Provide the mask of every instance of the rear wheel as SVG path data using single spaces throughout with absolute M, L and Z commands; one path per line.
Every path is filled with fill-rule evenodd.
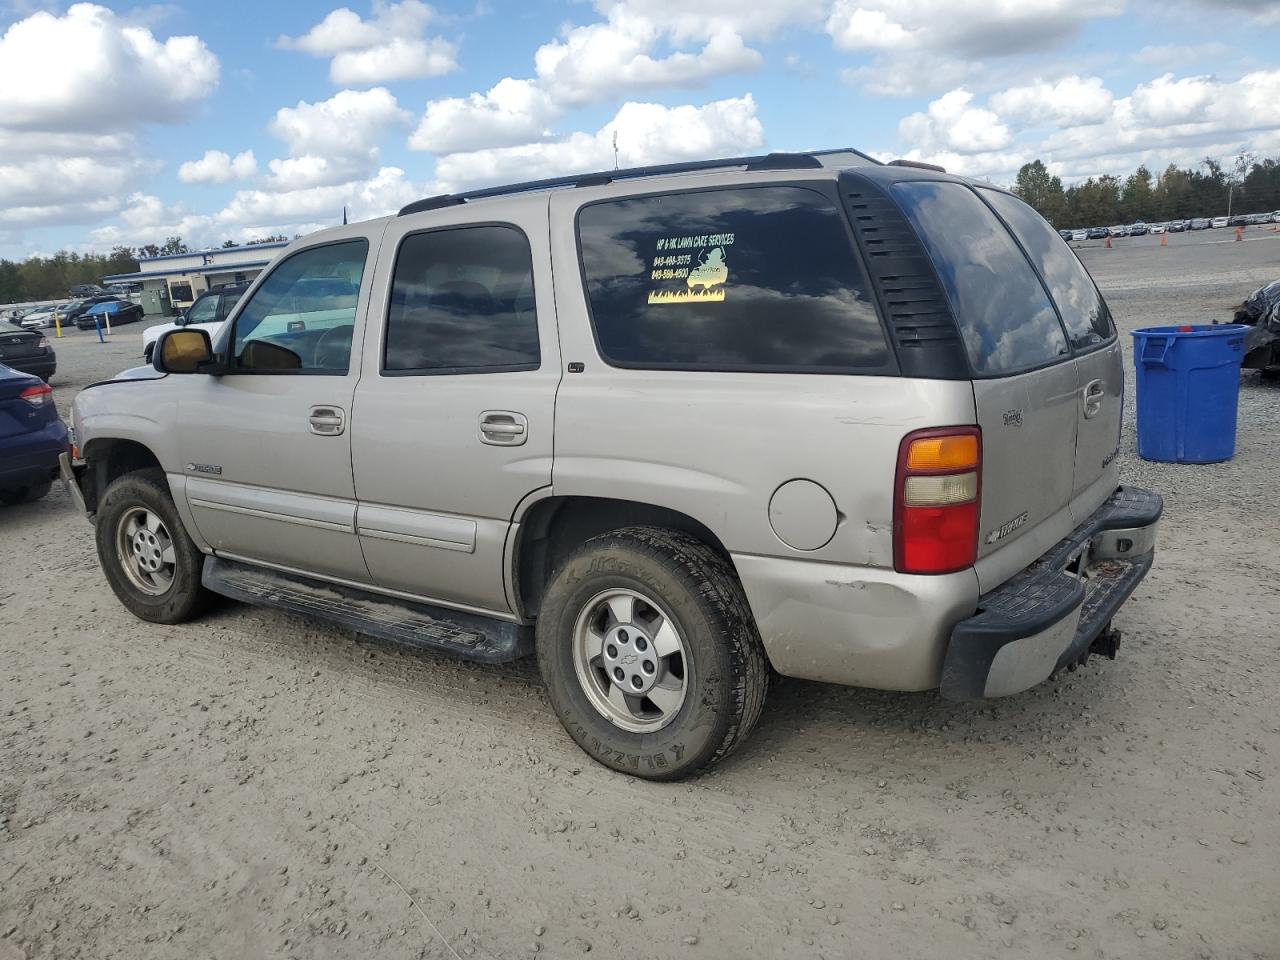
M 201 584 L 203 557 L 183 528 L 162 470 L 148 470 L 127 474 L 110 483 L 99 504 L 95 535 L 100 562 L 112 589 L 123 604 L 140 619 L 161 623 L 179 623 L 193 618 L 206 607 L 211 596 Z
M 556 574 L 545 595 L 537 626 L 539 664 L 551 701 L 567 731 L 589 755 L 608 767 L 651 780 L 681 779 L 729 754 L 746 736 L 760 717 L 770 673 L 759 636 L 734 571 L 726 560 L 696 538 L 666 529 L 634 527 L 599 536 L 583 544 Z

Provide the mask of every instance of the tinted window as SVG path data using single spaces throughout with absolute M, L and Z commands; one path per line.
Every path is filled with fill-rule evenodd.
M 580 244 L 593 322 L 602 354 L 614 364 L 652 368 L 833 372 L 881 370 L 890 359 L 885 340 L 842 214 L 832 201 L 816 191 L 794 187 L 764 187 L 637 198 L 589 205 L 579 213 Z
M 384 372 L 399 374 L 534 369 L 540 362 L 530 247 L 523 233 L 509 226 L 476 226 L 409 235 L 401 244 L 395 268 L 384 355 Z
M 970 188 L 958 183 L 923 181 L 894 184 L 893 193 L 927 250 L 955 311 L 971 364 L 978 375 L 1002 374 L 1042 365 L 1069 354 L 1066 337 L 1042 284 L 1004 226 Z
M 240 369 L 271 373 L 306 372 L 340 374 L 348 370 L 358 296 L 368 248 L 367 240 L 359 239 L 302 250 L 277 265 L 237 316 L 232 344 L 232 366 Z
M 222 315 L 224 319 L 230 315 L 236 305 L 243 296 L 247 288 L 242 288 L 224 292 L 222 296 Z
M 1108 340 L 1115 334 L 1109 313 L 1091 278 L 1075 254 L 1040 215 L 1018 198 L 998 191 L 984 190 L 982 194 L 1021 241 L 1031 259 L 1038 267 L 1062 318 L 1073 347 L 1085 349 Z

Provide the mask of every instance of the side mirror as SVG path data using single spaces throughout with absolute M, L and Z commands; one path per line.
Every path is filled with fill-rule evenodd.
M 175 329 L 162 333 L 153 350 L 153 366 L 158 372 L 182 374 L 199 372 L 201 365 L 211 362 L 214 358 L 209 333 L 202 329 L 187 330 Z

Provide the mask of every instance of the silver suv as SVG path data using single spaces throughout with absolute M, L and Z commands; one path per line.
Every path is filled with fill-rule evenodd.
M 116 595 L 140 618 L 169 624 L 193 618 L 214 594 L 315 615 L 365 633 L 490 663 L 536 653 L 552 703 L 569 734 L 599 762 L 643 778 L 676 779 L 728 754 L 756 724 L 772 674 L 971 700 L 1015 694 L 1118 644 L 1111 618 L 1151 566 L 1160 497 L 1118 483 L 1123 359 L 1108 309 L 1076 255 L 1046 222 L 1010 193 L 913 164 L 886 164 L 845 152 L 769 156 L 619 171 L 426 199 L 384 219 L 322 231 L 291 244 L 257 280 L 214 340 L 200 328 L 165 332 L 149 368 L 83 390 L 73 405 L 79 458 L 62 469 L 95 525 L 99 560 Z

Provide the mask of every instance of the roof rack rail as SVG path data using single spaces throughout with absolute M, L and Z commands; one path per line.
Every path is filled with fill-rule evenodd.
M 615 181 L 682 173 L 688 173 L 734 167 L 743 167 L 748 171 L 822 168 L 819 154 L 847 152 L 842 150 L 811 153 L 772 153 L 763 155 L 663 164 L 579 174 L 510 184 L 426 198 L 409 204 L 398 212 L 401 216 L 477 200 L 544 190 L 604 185 Z M 866 157 L 857 151 L 847 151 Z

